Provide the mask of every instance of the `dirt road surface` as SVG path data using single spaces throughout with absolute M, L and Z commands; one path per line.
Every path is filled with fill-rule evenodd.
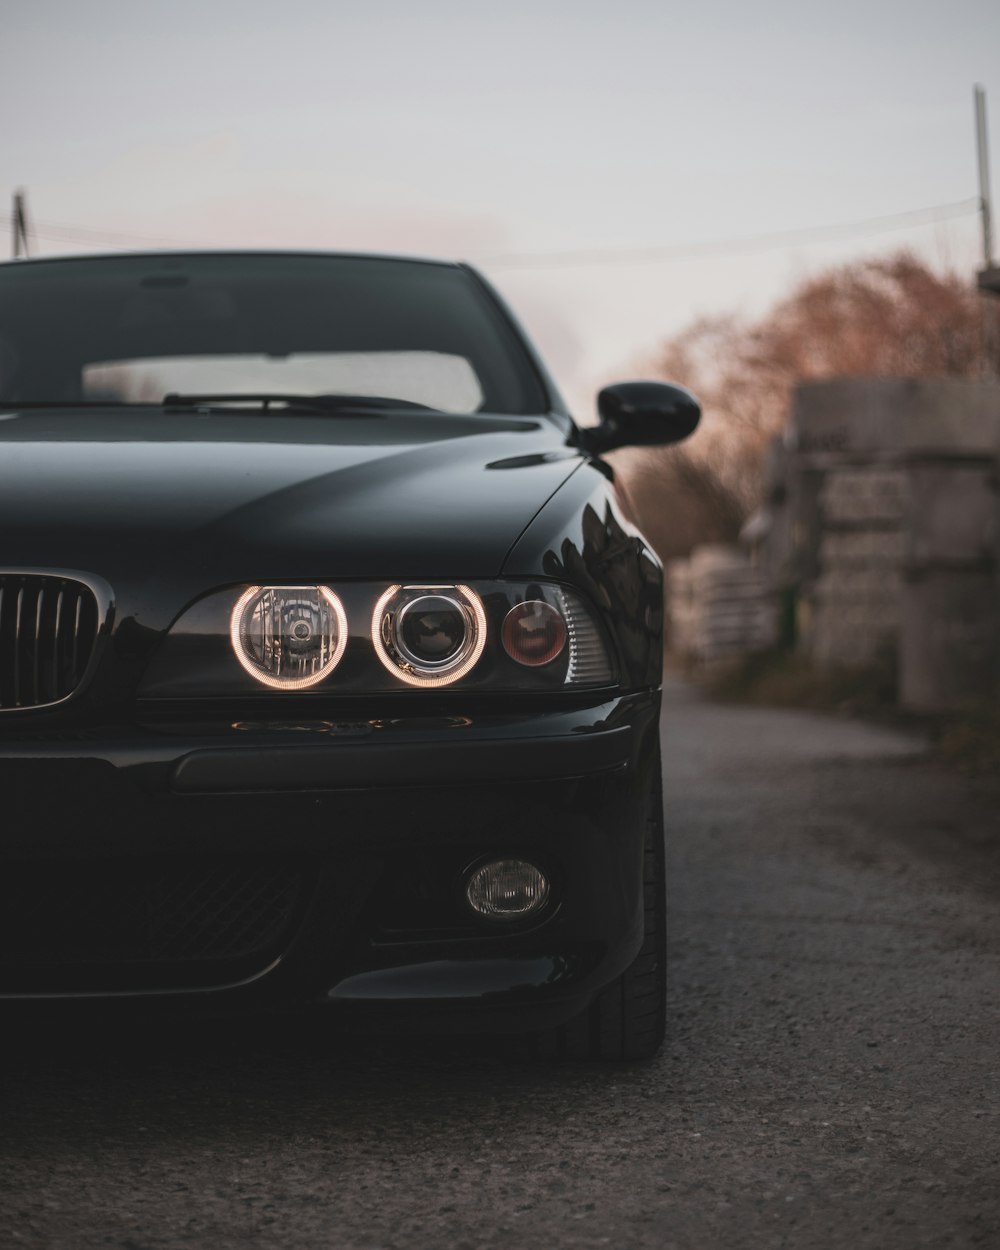
M 619 1068 L 533 1066 L 480 1045 L 392 1040 L 332 1047 L 325 1030 L 221 1024 L 152 1031 L 86 1021 L 49 1035 L 6 1025 L 0 1139 L 0 1245 L 65 1250 L 163 1250 L 167 1247 L 398 1250 L 546 1247 L 809 1250 L 1000 1246 L 1000 809 L 997 792 L 936 771 L 920 758 L 920 744 L 890 732 L 801 714 L 711 706 L 686 687 L 670 686 L 666 698 L 664 751 L 671 896 L 669 1041 L 655 1063 Z

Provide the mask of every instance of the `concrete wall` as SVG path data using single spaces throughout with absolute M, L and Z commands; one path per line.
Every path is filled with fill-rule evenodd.
M 818 663 L 862 667 L 890 654 L 898 656 L 901 703 L 917 711 L 945 710 L 976 702 L 998 690 L 1000 671 L 1000 384 L 953 380 L 861 378 L 809 383 L 799 387 L 788 432 L 769 460 L 767 505 L 748 530 L 754 559 L 773 598 L 794 594 L 797 604 L 798 646 Z

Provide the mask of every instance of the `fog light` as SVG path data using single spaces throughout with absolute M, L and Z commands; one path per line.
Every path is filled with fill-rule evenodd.
M 488 863 L 475 870 L 469 878 L 466 887 L 467 900 L 472 909 L 483 917 L 499 920 L 524 918 L 538 912 L 544 905 L 549 895 L 549 882 L 543 873 L 534 865 L 528 862 L 514 859 L 505 859 Z

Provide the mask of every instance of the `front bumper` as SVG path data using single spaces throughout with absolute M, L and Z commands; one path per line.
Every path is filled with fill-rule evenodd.
M 0 841 L 4 888 L 0 888 L 0 998 L 110 997 L 218 1002 L 235 1008 L 323 1003 L 350 1019 L 493 1028 L 542 1026 L 573 1015 L 634 958 L 642 937 L 642 806 L 656 758 L 659 693 L 645 692 L 582 708 L 520 716 L 498 715 L 285 724 L 250 722 L 215 728 L 174 726 L 0 739 L 0 778 L 6 811 Z M 463 908 L 462 885 L 469 868 L 488 857 L 522 856 L 538 863 L 552 880 L 552 901 L 538 920 L 491 926 Z M 251 913 L 255 930 L 237 942 L 233 935 Z

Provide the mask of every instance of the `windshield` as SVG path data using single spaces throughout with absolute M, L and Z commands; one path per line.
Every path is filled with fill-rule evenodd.
M 171 255 L 166 254 L 26 262 L 0 266 L 0 403 L 161 403 L 167 394 L 350 396 L 378 398 L 450 412 L 540 413 L 547 404 L 523 348 L 504 317 L 472 275 L 455 265 L 371 257 L 259 254 Z

